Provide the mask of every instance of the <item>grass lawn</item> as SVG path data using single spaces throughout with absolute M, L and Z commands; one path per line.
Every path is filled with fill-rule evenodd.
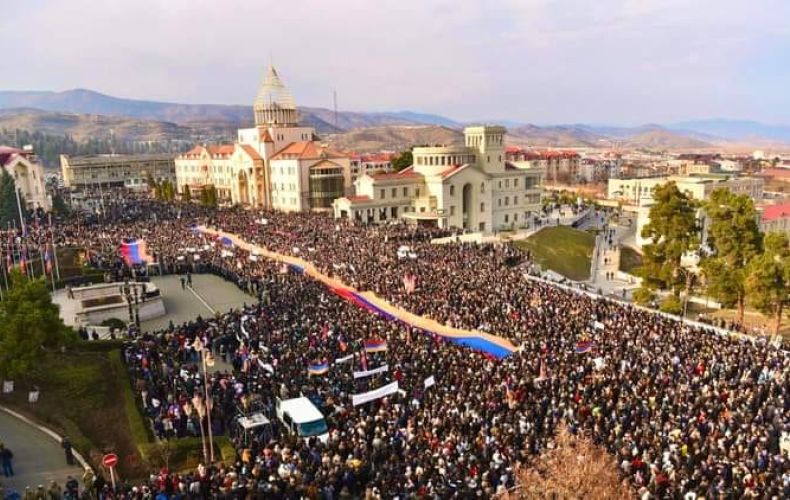
M 42 359 L 41 367 L 23 380 L 17 380 L 14 394 L 0 396 L 1 402 L 43 423 L 62 435 L 67 435 L 77 449 L 95 466 L 99 464 L 103 453 L 111 451 L 119 455 L 119 471 L 124 478 L 141 477 L 148 471 L 144 466 L 131 433 L 127 408 L 123 396 L 124 382 L 129 382 L 117 350 L 98 350 L 76 348 L 64 354 L 52 354 Z M 37 404 L 27 403 L 28 390 L 35 385 L 41 390 Z
M 588 232 L 578 230 L 565 226 L 557 226 L 543 229 L 527 239 L 514 243 L 520 248 L 531 252 L 535 261 L 545 269 L 550 269 L 572 280 L 581 281 L 589 279 L 592 254 L 596 237 Z
M 119 458 L 118 468 L 122 478 L 129 479 L 141 478 L 164 465 L 165 452 L 170 470 L 179 471 L 193 469 L 202 458 L 201 438 L 174 439 L 164 447 L 155 443 L 148 426 L 139 411 L 139 403 L 135 398 L 119 351 L 120 341 L 84 342 L 65 354 L 53 354 L 43 359 L 39 368 L 23 380 L 15 380 L 15 392 L 9 395 L 0 394 L 0 402 L 43 423 L 62 435 L 67 435 L 75 447 L 98 469 L 102 455 L 108 452 L 116 453 Z M 225 460 L 234 460 L 234 450 L 226 437 L 219 437 L 214 440 L 218 456 Z M 30 405 L 27 400 L 28 392 L 35 385 L 41 390 L 38 402 Z
M 642 265 L 642 256 L 637 251 L 630 247 L 626 246 L 620 246 L 620 257 L 619 270 L 633 275 L 634 270 Z

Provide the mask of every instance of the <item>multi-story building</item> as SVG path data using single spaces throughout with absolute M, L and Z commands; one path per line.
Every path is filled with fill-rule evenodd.
M 761 208 L 760 219 L 760 227 L 763 232 L 780 232 L 785 234 L 790 238 L 790 203 L 781 203 L 773 205 L 767 205 Z
M 742 177 L 722 175 L 701 175 L 699 176 L 667 176 L 647 178 L 625 179 L 610 179 L 608 185 L 608 199 L 613 200 L 619 200 L 630 206 L 637 213 L 636 244 L 640 247 L 650 242 L 641 236 L 642 230 L 650 221 L 650 208 L 654 202 L 653 195 L 656 188 L 669 182 L 674 182 L 680 191 L 686 193 L 693 199 L 701 201 L 707 200 L 711 193 L 718 188 L 726 188 L 736 194 L 745 194 L 758 203 L 762 202 L 764 181 L 757 177 Z M 704 211 L 699 211 L 700 220 L 704 220 Z
M 51 199 L 46 190 L 45 178 L 42 166 L 37 161 L 32 148 L 18 149 L 0 145 L 0 166 L 8 172 L 14 180 L 17 189 L 24 199 L 28 209 L 40 208 L 47 211 L 51 209 Z
M 121 187 L 133 189 L 147 189 L 149 179 L 159 182 L 166 181 L 176 183 L 174 154 L 152 154 L 130 155 L 108 154 L 104 155 L 75 156 L 61 155 L 60 160 L 64 186 L 68 188 Z
M 365 174 L 372 175 L 380 173 L 388 173 L 392 171 L 392 163 L 393 153 L 360 154 L 354 153 L 349 154 L 350 162 L 350 166 L 352 183 L 357 180 L 360 176 Z
M 541 182 L 543 170 L 529 164 L 506 161 L 504 143 L 505 128 L 497 126 L 466 127 L 464 146 L 416 147 L 412 150 L 413 165 L 399 172 L 360 176 L 355 183 L 356 195 L 337 199 L 333 204 L 335 216 L 365 223 L 377 223 L 400 219 L 422 224 L 459 228 L 486 233 L 492 231 L 526 226 L 541 207 Z
M 580 163 L 581 157 L 576 151 L 553 150 L 541 151 L 527 150 L 517 147 L 508 147 L 505 151 L 506 160 L 512 162 L 525 162 L 529 163 L 531 168 L 535 168 L 542 169 L 545 173 L 545 179 L 547 183 L 555 184 L 562 183 L 574 183 L 580 181 Z
M 319 142 L 313 128 L 299 126 L 297 108 L 290 91 L 286 88 L 274 67 L 270 65 L 253 107 L 255 127 L 237 130 L 237 141 L 233 144 L 214 146 L 198 146 L 176 158 L 176 174 L 178 190 L 182 193 L 187 186 L 192 190 L 200 190 L 209 185 L 216 187 L 219 200 L 229 203 L 289 211 L 330 209 L 333 199 L 350 194 L 351 180 L 349 160 L 345 155 L 331 150 Z

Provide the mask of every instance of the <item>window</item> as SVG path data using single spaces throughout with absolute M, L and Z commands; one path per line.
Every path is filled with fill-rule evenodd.
M 480 212 L 484 212 L 485 210 L 485 203 L 481 203 L 480 206 Z
M 502 187 L 502 181 L 500 181 L 502 180 L 498 181 L 498 188 L 501 189 Z
M 500 198 L 498 198 L 497 203 L 498 201 L 498 206 L 500 206 L 501 208 L 502 204 L 502 199 Z
M 455 187 L 454 185 L 450 185 L 450 196 L 454 196 L 455 194 Z
M 513 220 L 515 223 L 518 219 L 518 214 L 516 213 L 514 214 L 513 215 Z
M 418 197 L 420 196 L 420 189 L 418 188 L 416 188 L 415 192 L 415 196 Z
M 485 193 L 485 183 L 481 183 L 480 188 L 480 193 Z
M 513 204 L 516 205 L 518 204 L 518 196 L 514 196 L 513 199 Z
M 380 189 L 380 199 L 385 199 L 385 189 Z
M 509 222 L 509 218 L 508 214 L 505 214 L 504 218 L 504 222 L 507 223 Z
M 396 198 L 397 196 L 397 188 L 392 188 L 391 191 L 391 196 L 392 198 Z
M 511 187 L 508 185 L 510 184 L 510 180 L 509 179 L 505 179 L 505 187 L 507 188 Z
M 509 204 L 509 200 L 510 201 L 508 196 L 506 196 L 504 200 L 505 207 L 506 206 L 510 205 Z
M 404 197 L 408 197 L 408 189 L 407 187 L 403 187 L 402 192 Z
M 518 187 L 518 183 L 519 179 L 517 178 L 515 178 L 513 182 L 513 186 L 516 188 Z
M 450 207 L 450 214 L 451 216 L 455 215 L 455 207 L 456 206 L 452 205 Z

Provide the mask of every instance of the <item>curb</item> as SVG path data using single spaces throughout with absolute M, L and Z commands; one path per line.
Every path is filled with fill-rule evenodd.
M 45 426 L 39 424 L 27 417 L 0 404 L 0 410 L 12 416 L 33 427 L 46 434 L 59 444 L 63 441 L 61 436 Z M 74 456 L 85 471 L 86 468 L 94 472 L 92 468 L 84 458 L 76 449 L 72 449 Z

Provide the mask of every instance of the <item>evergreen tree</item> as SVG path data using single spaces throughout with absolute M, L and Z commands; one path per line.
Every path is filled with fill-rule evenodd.
M 19 202 L 17 199 L 16 186 L 13 177 L 4 169 L 0 169 L 2 171 L 0 174 L 0 227 L 6 228 L 10 224 L 16 224 L 17 227 L 21 227 L 18 202 L 24 208 L 25 202 L 23 195 L 19 194 Z
M 413 155 L 411 150 L 407 150 L 402 152 L 396 157 L 392 158 L 391 162 L 394 169 L 397 173 L 413 164 Z
M 53 304 L 46 282 L 42 279 L 26 279 L 19 270 L 15 270 L 10 277 L 11 286 L 3 301 L 0 301 L 0 377 L 11 378 L 26 374 L 38 364 L 44 364 L 47 350 L 54 350 L 71 343 L 76 339 L 74 332 L 62 322 L 57 306 Z
M 751 198 L 746 195 L 736 195 L 727 189 L 715 189 L 704 207 L 708 218 L 708 243 L 713 255 L 703 260 L 702 267 L 706 280 L 708 293 L 727 307 L 735 306 L 737 310 L 737 322 L 742 324 L 746 300 L 746 271 L 750 261 L 762 251 L 762 235 L 758 222 L 758 215 Z
M 774 319 L 774 334 L 778 334 L 781 324 L 784 309 L 790 300 L 790 249 L 787 236 L 783 233 L 770 233 L 765 236 L 763 252 L 752 260 L 749 266 L 745 284 L 748 301 L 755 308 Z
M 191 193 L 190 189 L 188 185 L 184 185 L 181 197 L 182 201 L 187 203 L 191 202 Z
M 653 195 L 654 202 L 649 211 L 650 222 L 642 229 L 642 236 L 651 242 L 643 247 L 644 252 L 643 265 L 638 273 L 643 277 L 643 286 L 649 289 L 669 289 L 677 298 L 683 285 L 687 279 L 686 272 L 680 265 L 682 256 L 686 253 L 697 249 L 699 242 L 699 228 L 696 215 L 696 204 L 687 194 L 681 193 L 674 182 L 669 182 L 655 188 Z

